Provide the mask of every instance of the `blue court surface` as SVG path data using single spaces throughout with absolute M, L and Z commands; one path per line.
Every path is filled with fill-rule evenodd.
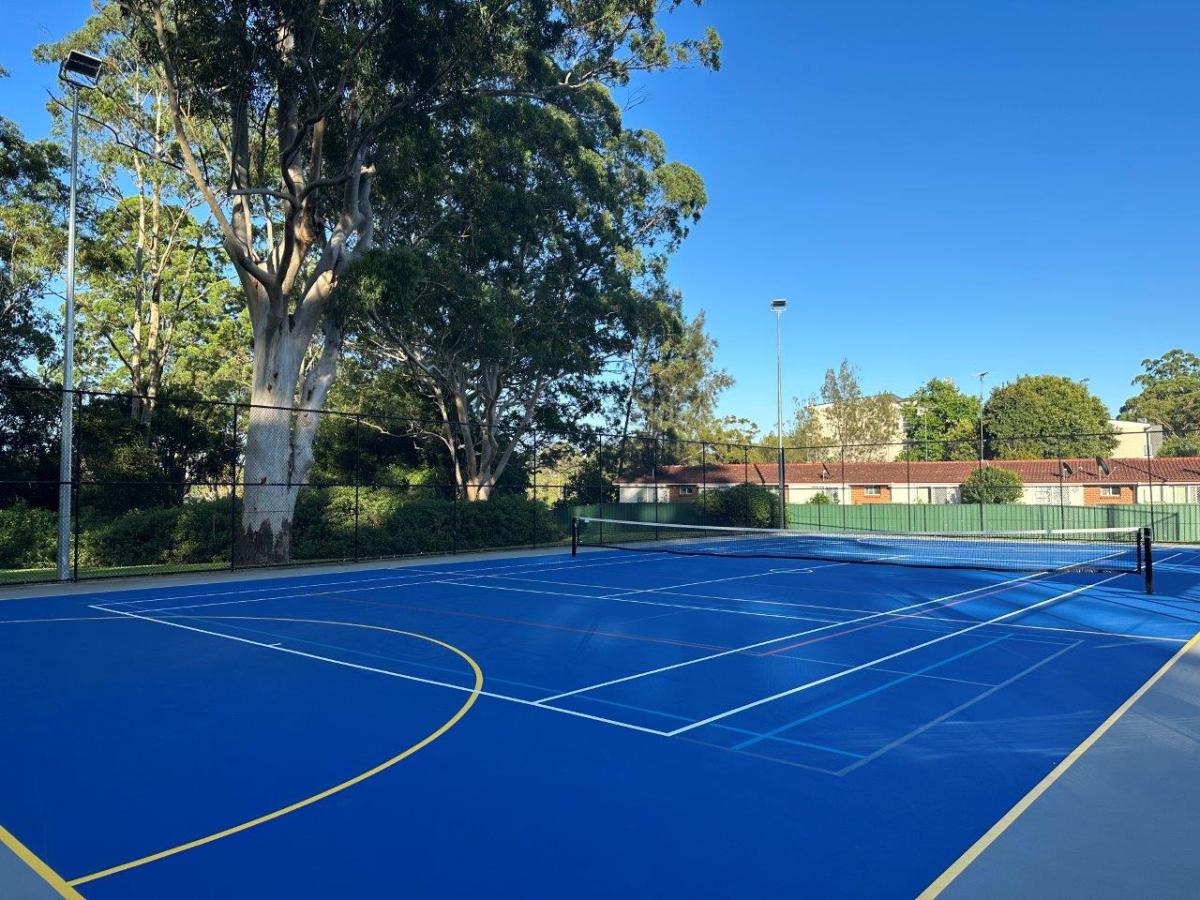
M 1157 594 L 1145 595 L 1139 574 L 1019 573 L 600 551 L 359 568 L 352 571 L 103 590 L 0 602 L 0 836 L 64 895 L 90 898 L 448 896 L 575 897 L 913 897 L 920 893 L 1159 670 L 1200 630 L 1200 550 L 1164 547 L 1158 550 Z

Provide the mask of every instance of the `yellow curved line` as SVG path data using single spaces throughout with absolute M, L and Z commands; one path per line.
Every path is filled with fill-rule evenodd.
M 479 696 L 483 685 L 483 674 L 477 662 L 459 648 L 429 636 L 376 625 L 361 623 L 304 619 L 276 619 L 272 617 L 252 617 L 273 621 L 286 621 L 365 628 L 398 634 L 430 642 L 454 653 L 467 662 L 474 674 L 475 682 L 466 700 L 453 716 L 432 733 L 400 753 L 364 772 L 311 796 L 274 811 L 212 834 L 115 866 L 73 879 L 67 883 L 73 887 L 113 875 L 222 839 L 281 817 L 338 793 L 378 774 L 412 755 L 442 736 L 468 712 Z

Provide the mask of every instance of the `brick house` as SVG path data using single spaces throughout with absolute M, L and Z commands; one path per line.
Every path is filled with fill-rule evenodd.
M 984 464 L 1015 471 L 1025 486 L 1019 503 L 1083 506 L 1124 505 L 1139 503 L 1200 503 L 1200 457 L 1133 458 L 1042 460 L 989 460 Z M 894 503 L 909 504 L 958 503 L 962 484 L 978 466 L 978 462 L 896 462 L 790 463 L 784 468 L 788 503 L 808 503 L 816 493 L 825 494 L 832 503 L 859 505 Z M 769 462 L 699 466 L 662 466 L 651 472 L 641 472 L 617 484 L 621 502 L 689 502 L 693 502 L 701 493 L 750 482 L 774 489 L 777 485 L 777 467 Z

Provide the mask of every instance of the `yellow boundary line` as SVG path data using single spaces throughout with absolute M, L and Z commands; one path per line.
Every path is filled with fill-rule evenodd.
M 398 634 L 426 641 L 455 653 L 469 665 L 474 675 L 475 683 L 466 700 L 453 716 L 432 733 L 393 757 L 353 777 L 311 796 L 274 811 L 197 839 L 115 866 L 73 879 L 62 886 L 71 892 L 62 896 L 73 898 L 81 897 L 72 887 L 97 880 L 181 853 L 247 830 L 316 803 L 366 780 L 395 765 L 430 744 L 456 725 L 475 703 L 483 687 L 483 675 L 479 666 L 467 653 L 452 645 L 428 636 L 381 626 L 350 622 L 301 619 L 287 619 L 286 621 L 362 628 Z M 55 874 L 42 864 L 46 872 Z
M 62 897 L 71 900 L 83 900 L 82 896 L 64 879 L 6 829 L 0 825 L 0 843 L 10 850 L 24 863 L 40 877 Z
M 939 895 L 969 866 L 1078 760 L 1147 692 L 1190 650 L 1200 644 L 1200 632 L 1187 642 L 1138 689 L 1081 743 L 970 847 L 918 896 L 917 900 L 931 900 Z

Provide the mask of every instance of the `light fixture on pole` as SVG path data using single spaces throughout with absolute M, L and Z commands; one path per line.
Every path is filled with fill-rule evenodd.
M 69 86 L 72 100 L 71 129 L 71 150 L 67 256 L 65 295 L 63 363 L 63 384 L 60 429 L 59 521 L 57 551 L 57 575 L 60 581 L 71 577 L 71 530 L 74 388 L 73 373 L 75 315 L 74 291 L 77 175 L 78 155 L 78 90 L 96 87 L 103 62 L 99 58 L 77 51 L 71 51 L 60 65 L 59 78 Z
M 787 300 L 780 298 L 770 301 L 770 307 L 776 316 L 777 398 L 777 461 L 779 528 L 786 528 L 786 508 L 787 500 L 786 493 L 785 464 L 783 442 L 782 354 L 781 349 L 781 317 L 787 306 Z

